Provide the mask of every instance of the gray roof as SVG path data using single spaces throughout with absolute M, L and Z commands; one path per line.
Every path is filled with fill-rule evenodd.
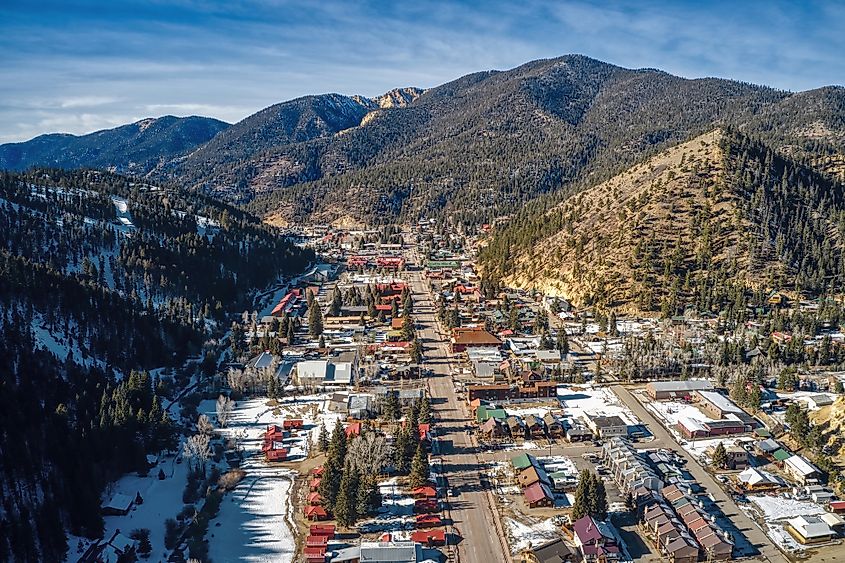
M 419 545 L 414 542 L 408 541 L 403 541 L 399 542 L 361 542 L 360 551 L 360 563 L 415 563 L 420 560 L 421 550 Z
M 690 380 L 682 381 L 657 381 L 648 383 L 647 387 L 656 392 L 686 392 L 698 390 L 710 390 L 714 388 L 711 382 L 707 380 Z

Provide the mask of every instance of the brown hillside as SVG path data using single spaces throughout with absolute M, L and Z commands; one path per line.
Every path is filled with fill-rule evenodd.
M 615 305 L 634 303 L 639 306 L 660 302 L 659 287 L 688 286 L 688 280 L 675 276 L 664 266 L 660 273 L 654 270 L 670 256 L 674 271 L 695 271 L 703 259 L 709 258 L 710 269 L 724 265 L 752 285 L 765 280 L 756 264 L 754 277 L 748 274 L 750 224 L 741 211 L 740 196 L 725 188 L 723 164 L 724 155 L 720 146 L 721 132 L 713 131 L 676 146 L 617 176 L 567 200 L 552 211 L 571 216 L 569 226 L 516 257 L 513 272 L 505 281 L 517 287 L 534 288 L 564 296 L 579 304 L 588 304 L 594 301 Z

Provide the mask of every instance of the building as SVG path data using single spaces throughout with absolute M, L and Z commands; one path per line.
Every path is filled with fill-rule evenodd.
M 538 481 L 526 487 L 523 491 L 526 503 L 530 508 L 545 507 L 549 507 L 554 506 L 554 496 L 550 487 L 548 484 L 541 481 Z M 532 469 L 528 469 L 524 471 L 529 471 Z
M 353 352 L 346 352 L 332 360 L 308 360 L 297 362 L 294 368 L 298 385 L 306 387 L 327 386 L 348 386 L 352 384 L 357 367 L 357 354 Z
M 749 467 L 736 476 L 737 482 L 745 491 L 764 491 L 777 489 L 787 484 L 779 477 L 761 469 Z
M 605 438 L 627 436 L 628 432 L 628 424 L 618 416 L 596 416 L 588 417 L 587 422 L 594 434 L 604 439 Z
M 596 520 L 590 516 L 586 516 L 576 521 L 572 525 L 574 543 L 581 553 L 584 562 L 599 562 L 614 561 L 622 559 L 622 552 L 610 525 L 605 522 Z
M 452 351 L 456 353 L 465 351 L 470 348 L 498 348 L 502 345 L 502 341 L 489 332 L 483 329 L 454 329 L 454 334 L 451 340 Z
M 572 559 L 574 555 L 573 551 L 564 543 L 562 539 L 558 538 L 536 546 L 530 546 L 521 552 L 519 562 L 522 563 L 563 563 Z
M 521 401 L 539 399 L 551 399 L 556 398 L 557 390 L 557 383 L 552 381 L 539 381 L 529 385 L 512 384 L 473 385 L 467 386 L 467 400 L 471 402 L 476 399 L 492 402 L 517 401 Z
M 609 439 L 603 446 L 601 454 L 602 458 L 611 471 L 614 480 L 623 492 L 631 492 L 641 489 L 648 491 L 660 491 L 663 487 L 663 482 L 649 464 L 643 459 L 642 454 L 633 448 L 630 444 L 618 437 Z
M 792 455 L 783 462 L 783 468 L 791 477 L 801 484 L 806 484 L 817 483 L 820 475 L 819 470 L 800 455 Z
M 808 544 L 819 543 L 831 540 L 836 534 L 832 528 L 823 520 L 817 516 L 800 516 L 787 520 L 786 529 L 800 544 Z
M 744 470 L 748 465 L 748 453 L 744 448 L 737 446 L 726 448 L 727 460 L 727 468 L 731 470 Z
M 717 421 L 726 418 L 730 415 L 736 415 L 737 417 L 748 416 L 742 409 L 733 402 L 730 398 L 715 391 L 700 390 L 694 392 L 694 397 L 700 409 L 709 416 Z
M 359 563 L 416 563 L 424 560 L 421 545 L 412 541 L 402 541 L 368 542 L 362 541 L 360 545 L 359 554 Z
M 712 382 L 705 380 L 687 380 L 685 381 L 665 381 L 651 382 L 646 385 L 646 390 L 648 394 L 653 400 L 682 399 L 690 399 L 695 391 L 711 391 L 713 388 Z

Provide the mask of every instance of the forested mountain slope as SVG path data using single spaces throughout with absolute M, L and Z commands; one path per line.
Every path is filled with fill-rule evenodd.
M 628 70 L 577 55 L 538 61 L 508 71 L 476 73 L 427 91 L 406 107 L 377 110 L 367 115 L 361 125 L 331 137 L 274 149 L 232 170 L 252 193 L 273 192 L 254 201 L 249 208 L 278 221 L 350 219 L 379 220 L 440 214 L 465 223 L 485 222 L 502 213 L 510 213 L 539 194 L 562 190 L 571 191 L 607 178 L 660 149 L 723 125 L 732 125 L 781 146 L 789 145 L 810 153 L 845 154 L 842 120 L 845 115 L 845 89 L 833 88 L 795 94 L 728 80 L 714 79 L 682 79 L 657 70 Z M 298 175 L 266 173 L 290 162 L 298 163 Z
M 119 171 L 135 173 L 145 173 L 163 161 L 167 161 L 179 154 L 204 143 L 229 125 L 213 118 L 164 116 L 156 119 L 147 119 L 112 129 L 79 136 L 67 134 L 53 134 L 43 135 L 22 143 L 12 143 L 0 145 L 0 169 L 15 170 L 24 170 L 31 167 L 88 168 L 113 168 Z
M 145 454 L 173 444 L 174 431 L 163 405 L 177 390 L 140 370 L 181 365 L 187 356 L 199 353 L 205 341 L 220 334 L 227 321 L 226 315 L 250 306 L 252 293 L 282 276 L 298 273 L 313 258 L 243 211 L 176 189 L 134 183 L 122 176 L 91 171 L 36 170 L 0 175 L 0 365 L 4 367 L 0 383 L 0 540 L 0 560 L 60 561 L 64 553 L 64 530 L 93 537 L 101 532 L 100 494 L 105 483 L 123 473 L 145 467 Z
M 845 189 L 841 183 L 813 169 L 783 157 L 769 147 L 734 130 L 711 132 L 673 147 L 612 178 L 560 202 L 541 200 L 527 206 L 496 234 L 480 257 L 486 279 L 559 294 L 581 305 L 609 306 L 674 315 L 691 305 L 702 311 L 716 311 L 732 306 L 742 307 L 746 290 L 786 289 L 816 292 L 844 290 L 840 273 L 845 262 L 841 240 L 845 231 Z

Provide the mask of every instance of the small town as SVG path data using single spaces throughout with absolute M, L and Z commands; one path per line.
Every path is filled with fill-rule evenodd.
M 105 506 L 107 539 L 91 546 L 82 561 L 109 560 L 139 545 L 120 531 L 145 525 L 157 559 L 181 562 L 201 544 L 214 561 L 238 560 L 245 549 L 300 562 L 400 562 L 727 561 L 839 561 L 845 552 L 845 499 L 841 477 L 845 372 L 787 367 L 757 375 L 756 355 L 799 352 L 814 357 L 845 354 L 845 335 L 830 323 L 820 322 L 816 334 L 771 331 L 755 318 L 773 313 L 816 314 L 820 305 L 772 291 L 766 309 L 731 331 L 718 316 L 629 317 L 573 306 L 562 298 L 486 284 L 474 261 L 485 236 L 467 237 L 438 230 L 432 221 L 410 226 L 360 230 L 315 227 L 288 233 L 320 258 L 307 272 L 264 296 L 261 310 L 246 311 L 233 321 L 228 352 L 218 372 L 201 379 L 174 411 L 191 431 L 180 450 L 149 458 L 149 474 L 117 481 Z M 740 362 L 722 362 L 723 355 L 741 355 Z

